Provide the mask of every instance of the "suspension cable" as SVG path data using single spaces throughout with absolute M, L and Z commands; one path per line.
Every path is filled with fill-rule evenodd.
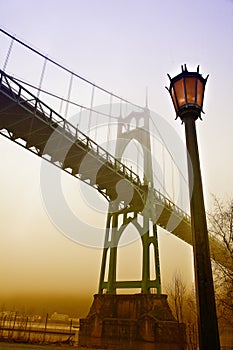
M 181 170 L 177 164 L 175 160 L 166 143 L 163 137 L 155 123 L 152 117 L 151 116 L 150 114 L 149 117 L 153 124 L 157 132 L 165 147 L 167 151 L 177 168 L 181 176 L 186 184 L 188 184 L 187 180 L 183 174 Z
M 90 110 L 88 124 L 88 128 L 87 132 L 89 133 L 89 137 L 90 135 L 91 124 L 92 114 L 94 101 L 95 89 L 95 84 L 93 84 L 92 87 L 92 91 L 90 105 Z
M 110 126 L 111 122 L 112 108 L 112 95 L 113 97 L 112 93 L 110 96 L 109 109 L 109 115 L 110 119 L 108 123 L 107 134 L 107 149 L 109 149 L 110 141 Z
M 3 67 L 3 71 L 5 70 L 9 59 L 10 53 L 11 53 L 14 42 L 14 38 L 13 36 L 7 53 L 5 61 Z
M 67 98 L 67 102 L 65 112 L 65 118 L 67 118 L 68 110 L 69 106 L 69 102 L 72 89 L 73 78 L 73 74 L 71 74 L 70 79 L 69 85 Z
M 98 111 L 94 109 L 90 109 L 90 108 L 72 101 L 70 101 L 60 96 L 43 89 L 40 89 L 40 91 L 48 95 L 63 101 L 63 102 L 67 102 L 82 109 L 84 109 L 87 111 L 91 111 L 95 113 L 97 113 L 101 115 L 109 118 L 109 115 L 106 113 L 99 111 Z M 21 79 L 14 77 L 16 76 L 11 76 L 12 79 L 28 86 L 36 90 L 38 90 L 38 87 L 27 82 Z M 118 120 L 118 117 L 111 116 L 111 118 Z
M 20 44 L 38 55 L 46 59 L 51 63 L 55 65 L 65 71 L 71 74 L 81 80 L 87 83 L 87 84 L 94 85 L 94 83 L 93 83 L 87 79 L 77 74 L 72 71 L 54 60 L 43 54 L 29 45 L 20 40 L 14 36 L 7 32 L 1 28 L 0 27 L 0 32 L 1 32 Z M 131 102 L 130 101 L 119 96 L 115 94 L 114 94 L 98 85 L 95 85 L 95 87 L 101 91 L 110 95 L 111 95 L 119 100 L 129 104 L 136 107 L 140 109 L 144 109 L 143 107 Z
M 45 72 L 47 60 L 45 59 L 44 61 L 41 75 L 38 89 L 37 94 L 37 98 L 39 98 L 40 93 L 42 85 Z

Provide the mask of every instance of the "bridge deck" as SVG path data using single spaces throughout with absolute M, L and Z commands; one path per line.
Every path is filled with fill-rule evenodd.
M 123 207 L 131 208 L 132 211 L 138 212 L 142 211 L 146 202 L 148 192 L 148 188 L 141 183 L 139 176 L 123 164 L 83 133 L 59 115 L 30 92 L 0 70 L 0 133 L 34 153 L 89 184 L 99 191 L 110 201 L 117 204 L 122 203 Z M 189 244 L 192 244 L 190 217 L 159 192 L 154 189 L 153 200 L 153 208 L 151 208 L 151 216 L 156 219 L 157 224 L 175 235 Z M 232 268 L 230 262 L 222 245 L 210 236 L 211 254 L 224 266 Z M 121 184 L 120 195 L 115 186 L 120 182 Z M 130 190 L 132 193 L 130 199 L 124 197 Z
M 121 185 L 126 187 L 130 184 L 133 188 L 133 196 L 129 204 L 137 209 L 141 209 L 145 192 L 138 175 L 133 172 L 92 140 L 46 105 L 40 101 L 28 91 L 8 77 L 2 73 L 1 78 L 1 83 L 0 106 L 1 106 L 0 127 L 1 133 L 33 152 L 46 159 L 68 172 L 95 187 L 110 201 L 116 200 L 118 196 L 116 189 L 116 184 L 121 180 L 127 180 Z

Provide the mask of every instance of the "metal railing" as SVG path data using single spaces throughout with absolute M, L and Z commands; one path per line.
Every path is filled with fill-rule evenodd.
M 178 215 L 183 217 L 183 219 L 184 219 L 190 223 L 191 222 L 191 218 L 190 217 L 187 213 L 177 206 L 169 199 L 162 194 L 162 193 L 155 189 L 154 190 L 154 194 L 155 200 L 160 200 L 158 201 L 163 203 L 163 204 L 174 212 L 176 212 Z

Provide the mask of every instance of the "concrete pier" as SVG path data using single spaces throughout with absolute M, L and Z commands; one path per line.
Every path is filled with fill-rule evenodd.
M 185 328 L 184 324 L 178 324 L 173 316 L 167 301 L 167 295 L 161 294 L 140 294 L 126 295 L 104 294 L 96 294 L 92 305 L 86 318 L 80 320 L 79 346 L 90 348 L 92 347 L 121 350 L 123 349 L 142 350 L 184 350 L 186 346 Z

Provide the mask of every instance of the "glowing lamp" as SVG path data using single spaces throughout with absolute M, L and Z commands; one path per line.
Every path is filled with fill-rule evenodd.
M 174 107 L 176 112 L 176 116 L 182 119 L 192 116 L 195 120 L 201 115 L 203 104 L 205 86 L 208 76 L 204 79 L 199 72 L 199 65 L 197 68 L 197 72 L 188 72 L 186 65 L 183 66 L 185 67 L 181 66 L 182 70 L 180 74 L 173 78 L 168 75 L 170 82 L 170 86 L 168 90 L 171 96 Z

